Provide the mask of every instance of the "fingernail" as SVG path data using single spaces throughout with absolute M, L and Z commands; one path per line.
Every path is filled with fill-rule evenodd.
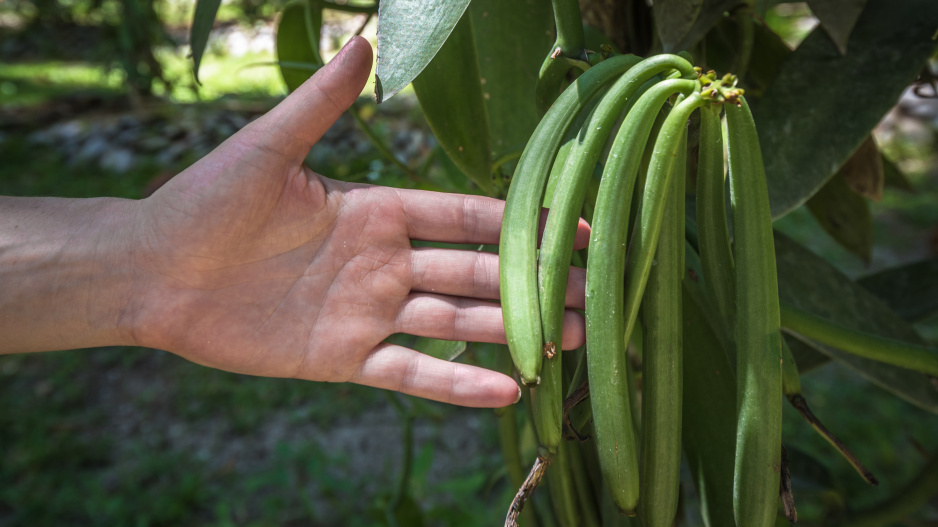
M 518 393 L 514 403 L 518 403 L 521 399 L 522 395 L 522 391 L 520 386 L 516 389 L 518 389 Z

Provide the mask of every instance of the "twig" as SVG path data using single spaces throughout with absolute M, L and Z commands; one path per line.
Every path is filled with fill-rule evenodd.
M 505 527 L 518 527 L 517 521 L 527 499 L 531 496 L 546 472 L 550 464 L 551 460 L 540 455 L 539 454 L 527 477 L 512 501 L 505 522 Z
M 865 481 L 874 486 L 878 485 L 878 480 L 875 475 L 860 462 L 852 451 L 837 437 L 825 427 L 810 409 L 804 397 L 799 394 L 789 397 L 789 400 L 792 405 L 803 417 L 808 423 L 814 429 L 842 454 L 845 459 L 849 462 Z
M 797 513 L 791 488 L 791 479 L 787 457 L 787 452 L 783 444 L 781 450 L 780 485 L 779 490 L 779 494 L 782 502 L 784 513 L 786 517 L 792 525 L 797 522 Z
M 372 18 L 374 14 L 373 12 L 369 12 L 360 26 L 354 34 L 356 36 L 360 36 Z
M 589 382 L 587 380 L 573 391 L 564 401 L 563 406 L 563 421 L 576 439 L 582 442 L 588 440 L 590 436 L 581 434 L 573 425 L 570 419 L 570 411 L 589 396 Z M 566 434 L 565 438 L 570 438 Z

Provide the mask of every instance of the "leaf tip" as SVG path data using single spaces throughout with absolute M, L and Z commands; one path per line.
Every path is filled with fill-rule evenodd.
M 380 76 L 376 75 L 375 78 L 375 95 L 377 104 L 381 104 L 385 100 L 384 96 L 384 92 Z

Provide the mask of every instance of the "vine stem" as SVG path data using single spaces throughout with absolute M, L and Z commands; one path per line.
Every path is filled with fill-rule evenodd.
M 324 0 L 320 0 L 324 8 L 351 13 L 358 13 L 373 14 L 378 12 L 378 6 L 377 1 L 375 4 L 366 6 L 344 4 L 340 4 Z
M 406 408 L 395 393 L 386 392 L 389 401 L 403 421 L 403 455 L 401 471 L 396 489 L 385 510 L 387 520 L 390 526 L 397 526 L 395 512 L 407 494 L 411 479 L 414 450 L 413 426 L 415 418 L 414 412 Z
M 552 5 L 557 33 L 555 49 L 559 47 L 563 56 L 579 60 L 587 60 L 585 52 L 585 41 L 579 5 L 578 0 L 552 0 Z
M 518 518 L 523 508 L 525 503 L 531 496 L 545 474 L 551 463 L 551 459 L 539 454 L 527 477 L 512 501 L 504 525 L 506 527 L 518 527 Z
M 788 462 L 787 453 L 783 443 L 781 446 L 781 470 L 779 494 L 783 507 L 784 514 L 791 526 L 797 522 L 797 513 L 792 492 L 791 483 L 791 479 Z

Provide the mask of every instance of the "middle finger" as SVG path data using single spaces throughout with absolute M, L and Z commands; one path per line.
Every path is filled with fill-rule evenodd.
M 412 282 L 411 287 L 412 292 L 423 292 L 481 299 L 494 300 L 499 299 L 499 263 L 497 254 L 480 251 L 472 251 L 426 247 L 413 248 L 411 255 Z M 585 309 L 585 269 L 577 267 L 570 267 L 564 306 L 575 309 Z

